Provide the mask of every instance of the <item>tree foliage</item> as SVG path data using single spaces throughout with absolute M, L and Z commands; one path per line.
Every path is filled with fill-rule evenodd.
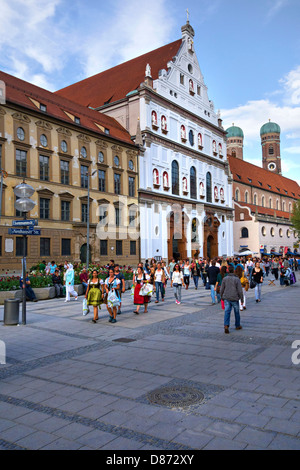
M 292 223 L 294 227 L 300 235 L 300 198 L 294 205 L 293 211 L 291 219 Z

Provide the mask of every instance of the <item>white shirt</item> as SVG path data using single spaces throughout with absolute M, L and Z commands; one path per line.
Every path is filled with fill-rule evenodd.
M 181 284 L 182 286 L 183 282 L 183 273 L 181 272 L 174 271 L 172 277 L 172 281 L 174 285 L 174 283 Z

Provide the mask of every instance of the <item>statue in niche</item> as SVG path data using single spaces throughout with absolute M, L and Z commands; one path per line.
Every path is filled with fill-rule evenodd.
M 221 200 L 224 200 L 224 190 L 222 187 L 220 190 L 220 194 Z
M 193 47 L 194 42 L 189 36 L 187 42 L 188 46 L 188 50 L 191 52 L 194 52 L 194 45 Z
M 190 79 L 189 82 L 189 89 L 190 93 L 194 94 L 194 84 L 192 79 Z
M 182 124 L 181 129 L 181 138 L 182 140 L 186 140 L 186 130 L 184 126 Z
M 168 173 L 166 172 L 164 172 L 163 177 L 163 184 L 165 188 L 168 188 L 169 187 L 168 182 Z
M 157 115 L 155 111 L 152 111 L 152 125 L 156 127 L 157 127 Z
M 216 142 L 214 139 L 212 146 L 213 144 L 213 152 L 216 153 L 217 153 Z
M 203 147 L 202 140 L 202 136 L 200 132 L 198 135 L 198 147 Z
M 187 180 L 184 176 L 183 181 L 183 192 L 187 192 Z
M 200 192 L 199 190 L 200 196 L 204 196 L 204 183 L 202 182 L 200 182 Z
M 161 121 L 161 127 L 163 131 L 167 131 L 167 124 L 166 117 L 164 116 L 162 116 Z
M 159 185 L 159 174 L 157 169 L 154 169 L 153 172 L 153 184 L 155 185 Z
M 216 185 L 214 188 L 214 196 L 217 201 L 218 198 L 218 189 Z
M 222 146 L 221 142 L 219 145 L 219 154 L 222 155 L 223 155 Z

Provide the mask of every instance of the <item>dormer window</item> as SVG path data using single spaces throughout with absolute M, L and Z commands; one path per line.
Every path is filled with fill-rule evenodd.
M 74 121 L 76 124 L 80 124 L 80 118 L 78 117 L 74 117 Z
M 40 104 L 40 110 L 44 112 L 48 111 L 47 110 L 47 106 L 43 104 Z

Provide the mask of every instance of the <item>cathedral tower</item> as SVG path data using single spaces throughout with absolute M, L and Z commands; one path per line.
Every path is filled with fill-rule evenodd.
M 228 155 L 230 155 L 239 159 L 243 160 L 243 148 L 244 134 L 241 128 L 238 127 L 233 124 L 232 127 L 228 128 L 226 132 L 227 132 L 227 151 Z
M 280 134 L 281 130 L 278 124 L 274 123 L 270 121 L 261 127 L 260 131 L 262 150 L 262 164 L 263 168 L 278 174 L 281 174 L 281 166 L 280 143 Z

